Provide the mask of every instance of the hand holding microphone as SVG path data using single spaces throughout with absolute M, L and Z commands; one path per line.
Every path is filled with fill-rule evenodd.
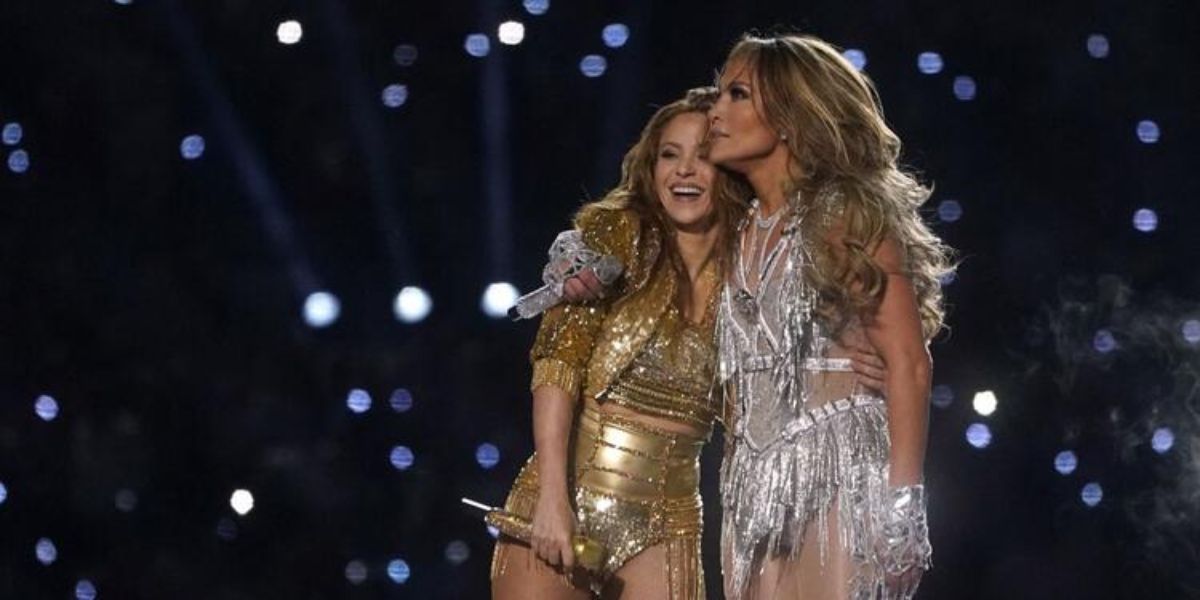
M 549 253 L 549 261 L 543 271 L 543 286 L 519 298 L 508 314 L 514 320 L 531 318 L 562 302 L 564 283 L 590 268 L 602 285 L 608 286 L 615 282 L 623 271 L 623 265 L 616 257 L 602 254 L 591 249 L 585 244 L 579 231 L 575 230 L 568 230 L 560 233 L 551 246 Z

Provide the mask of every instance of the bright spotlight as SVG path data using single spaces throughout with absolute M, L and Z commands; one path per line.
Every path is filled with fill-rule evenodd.
M 507 45 L 515 45 L 519 44 L 523 41 L 525 34 L 525 28 L 523 24 L 517 21 L 507 21 L 499 24 L 497 36 L 501 43 Z
M 369 410 L 372 405 L 372 399 L 369 393 L 365 390 L 356 388 L 351 390 L 347 395 L 346 404 L 350 411 L 357 414 L 362 414 Z
M 1091 482 L 1082 487 L 1080 496 L 1083 503 L 1089 507 L 1094 507 L 1100 503 L 1103 497 L 1103 491 L 1101 485 L 1095 482 Z
M 973 408 L 980 416 L 989 416 L 993 414 L 997 407 L 997 399 L 993 391 L 985 390 L 976 393 L 973 400 Z
M 1145 144 L 1153 144 L 1158 142 L 1160 137 L 1160 130 L 1158 125 L 1155 121 L 1149 120 L 1142 120 L 1137 125 L 1136 131 L 1138 139 Z
M 1157 214 L 1154 210 L 1146 208 L 1136 210 L 1133 217 L 1133 225 L 1135 229 L 1141 232 L 1147 233 L 1155 231 L 1158 225 L 1158 218 Z
M 1062 475 L 1068 475 L 1075 471 L 1078 463 L 1076 454 L 1070 450 L 1063 450 L 1056 455 L 1054 462 L 1054 467 L 1056 471 Z
M 30 166 L 30 160 L 28 152 L 22 149 L 16 149 L 9 154 L 7 161 L 7 165 L 10 171 L 17 174 L 21 174 L 27 172 Z
M 288 20 L 280 23 L 277 28 L 276 33 L 278 41 L 283 44 L 288 45 L 296 44 L 301 40 L 303 33 L 301 24 L 295 20 Z
M 402 445 L 398 445 L 393 448 L 389 457 L 391 463 L 395 469 L 402 471 L 406 470 L 411 467 L 415 460 L 414 454 L 410 448 Z
M 411 572 L 409 565 L 404 559 L 395 559 L 388 562 L 387 573 L 389 578 L 396 584 L 404 584 L 409 579 Z
M 518 292 L 512 284 L 505 282 L 497 282 L 489 285 L 484 292 L 481 303 L 481 308 L 486 315 L 493 318 L 502 318 L 506 316 L 508 309 L 514 305 L 518 297 Z
M 23 128 L 21 124 L 17 122 L 9 122 L 4 125 L 2 132 L 0 132 L 0 138 L 4 145 L 14 146 L 20 143 L 23 136 Z
M 972 423 L 966 430 L 966 438 L 968 443 L 973 447 L 980 449 L 986 448 L 990 443 L 992 439 L 992 435 L 988 425 L 981 423 Z
M 316 328 L 326 327 L 334 323 L 340 315 L 340 303 L 336 296 L 327 292 L 321 291 L 310 294 L 305 301 L 303 310 L 305 322 L 310 326 Z
M 94 600 L 97 596 L 97 591 L 95 585 L 90 580 L 84 579 L 78 582 L 75 587 L 75 600 Z
M 605 71 L 607 67 L 607 61 L 603 56 L 597 55 L 588 55 L 581 59 L 580 66 L 580 70 L 586 77 L 593 78 L 600 77 Z
M 629 36 L 629 28 L 625 25 L 621 23 L 614 23 L 605 26 L 602 32 L 602 40 L 607 47 L 614 48 L 618 48 L 623 46 L 627 43 Z
M 389 108 L 397 108 L 405 104 L 409 95 L 407 86 L 402 84 L 390 84 L 384 88 L 381 94 L 382 103 Z
M 415 286 L 407 286 L 402 288 L 395 298 L 393 308 L 395 316 L 399 321 L 410 324 L 422 321 L 430 314 L 433 304 L 430 295 L 422 288 Z
M 35 556 L 40 563 L 46 566 L 53 564 L 58 559 L 58 552 L 56 546 L 53 541 L 47 538 L 41 538 L 36 542 L 35 549 Z
M 498 463 L 500 459 L 500 451 L 494 444 L 488 443 L 483 443 L 477 449 L 475 455 L 476 460 L 480 467 L 486 470 L 495 467 Z
M 1175 437 L 1171 429 L 1167 427 L 1159 427 L 1153 433 L 1151 443 L 1153 450 L 1159 454 L 1164 454 L 1172 448 L 1175 440 Z
M 464 44 L 464 48 L 468 54 L 474 57 L 482 57 L 487 56 L 490 51 L 490 40 L 486 35 L 477 33 L 466 36 Z
M 35 402 L 35 412 L 43 421 L 48 422 L 53 420 L 59 415 L 59 404 L 54 398 L 48 395 L 40 395 Z
M 200 135 L 194 133 L 183 138 L 180 144 L 180 152 L 182 157 L 187 160 L 194 160 L 203 155 L 206 146 L 205 139 Z
M 231 508 L 240 516 L 244 516 L 250 512 L 254 507 L 254 498 L 250 491 L 243 489 L 237 489 L 231 494 L 230 501 Z
M 941 55 L 937 52 L 927 51 L 919 54 L 917 62 L 919 71 L 924 74 L 930 75 L 940 73 L 944 65 Z
M 550 4 L 550 0 L 523 0 L 523 6 L 527 12 L 532 15 L 543 15 L 548 11 Z
M 851 64 L 856 70 L 861 71 L 865 68 L 868 62 L 866 54 L 862 49 L 850 48 L 844 51 L 843 55 Z

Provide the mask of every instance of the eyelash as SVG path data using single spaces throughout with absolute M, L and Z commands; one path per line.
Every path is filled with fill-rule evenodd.
M 748 97 L 748 92 L 740 87 L 732 87 L 729 92 L 731 99 L 738 100 L 744 99 Z
M 676 153 L 670 150 L 665 150 L 660 153 L 660 158 L 664 158 L 668 159 L 677 157 Z

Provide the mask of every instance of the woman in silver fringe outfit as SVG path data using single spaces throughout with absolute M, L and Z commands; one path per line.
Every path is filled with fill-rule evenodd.
M 923 472 L 931 366 L 927 341 L 943 326 L 939 278 L 949 271 L 948 249 L 925 226 L 916 212 L 930 192 L 897 167 L 900 142 L 884 121 L 874 86 L 829 44 L 811 37 L 790 35 L 770 38 L 744 37 L 732 51 L 720 75 L 721 98 L 710 112 L 710 161 L 746 176 L 758 196 L 741 226 L 738 245 L 718 310 L 719 380 L 727 400 L 727 450 L 722 469 L 722 554 L 727 598 L 851 599 L 912 597 L 931 556 L 926 523 Z M 850 368 L 851 347 L 875 346 L 887 365 L 883 396 L 864 388 Z

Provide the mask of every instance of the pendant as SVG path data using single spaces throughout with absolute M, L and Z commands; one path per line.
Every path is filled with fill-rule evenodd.
M 738 307 L 739 311 L 749 320 L 756 319 L 758 314 L 758 304 L 756 299 L 747 289 L 739 289 L 734 296 L 735 303 Z

